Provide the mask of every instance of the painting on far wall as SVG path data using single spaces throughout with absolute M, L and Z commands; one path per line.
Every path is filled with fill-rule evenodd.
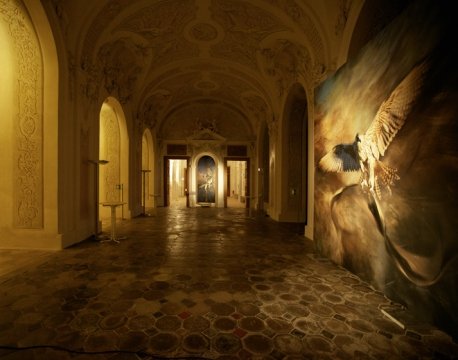
M 198 189 L 197 194 L 197 203 L 215 203 L 215 179 L 216 171 L 215 162 L 213 158 L 209 156 L 204 156 L 199 159 L 197 167 L 197 185 Z
M 315 109 L 315 213 L 314 238 L 321 252 L 366 280 L 382 291 L 390 298 L 403 304 L 416 315 L 419 320 L 432 322 L 458 339 L 458 313 L 455 308 L 458 303 L 458 119 L 458 59 L 455 32 L 448 1 L 414 1 L 405 11 L 363 48 L 357 57 L 351 59 L 316 90 Z

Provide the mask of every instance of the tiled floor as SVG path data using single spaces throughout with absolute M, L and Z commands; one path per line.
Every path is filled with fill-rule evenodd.
M 430 326 L 419 324 L 413 325 L 404 330 L 383 315 L 380 308 L 391 305 L 389 300 L 353 275 L 315 254 L 311 243 L 286 226 L 274 222 L 263 216 L 248 217 L 245 209 L 194 208 L 190 209 L 158 209 L 155 216 L 123 221 L 118 227 L 119 232 L 129 237 L 118 244 L 89 241 L 48 256 L 44 263 L 0 276 L 0 359 L 74 359 L 158 359 L 162 358 L 213 359 L 417 359 L 452 358 L 458 354 L 458 347 L 448 335 Z

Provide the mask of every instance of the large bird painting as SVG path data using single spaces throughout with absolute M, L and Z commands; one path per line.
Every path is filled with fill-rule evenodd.
M 456 234 L 458 227 L 458 113 L 458 71 L 456 65 L 458 58 L 458 47 L 449 46 L 454 40 L 455 19 L 447 2 L 414 1 L 404 13 L 350 58 L 316 89 L 314 109 L 314 158 L 316 169 L 314 176 L 314 212 L 313 233 L 317 248 L 322 254 L 360 276 L 385 293 L 389 298 L 400 302 L 413 311 L 418 319 L 433 322 L 458 337 L 458 238 Z
M 362 171 L 360 182 L 363 189 L 368 190 L 375 196 L 381 199 L 381 184 L 390 192 L 395 180 L 399 180 L 397 169 L 383 163 L 381 158 L 398 132 L 402 128 L 414 102 L 421 90 L 424 77 L 428 67 L 427 61 L 423 61 L 410 72 L 391 93 L 389 97 L 381 104 L 370 126 L 363 135 L 356 134 L 354 143 L 338 144 L 319 161 L 319 167 L 323 170 L 329 172 L 341 172 Z

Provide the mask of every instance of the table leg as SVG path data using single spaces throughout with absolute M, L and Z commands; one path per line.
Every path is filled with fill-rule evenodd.
M 111 238 L 110 238 L 112 241 L 119 242 L 116 238 L 116 208 L 115 206 L 111 206 Z

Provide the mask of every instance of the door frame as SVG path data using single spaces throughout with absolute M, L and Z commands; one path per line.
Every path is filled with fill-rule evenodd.
M 170 201 L 169 174 L 170 170 L 169 164 L 169 160 L 186 160 L 185 181 L 185 187 L 186 205 L 187 209 L 190 206 L 189 201 L 189 176 L 190 156 L 164 156 L 164 167 L 163 182 L 164 190 L 163 188 L 164 194 L 164 207 L 170 207 L 169 199 Z
M 245 195 L 246 197 L 245 208 L 250 208 L 250 204 L 251 200 L 250 196 L 251 192 L 250 179 L 251 174 L 250 171 L 250 157 L 225 157 L 224 160 L 224 208 L 227 208 L 227 202 L 228 180 L 228 161 L 246 161 L 246 180 Z

